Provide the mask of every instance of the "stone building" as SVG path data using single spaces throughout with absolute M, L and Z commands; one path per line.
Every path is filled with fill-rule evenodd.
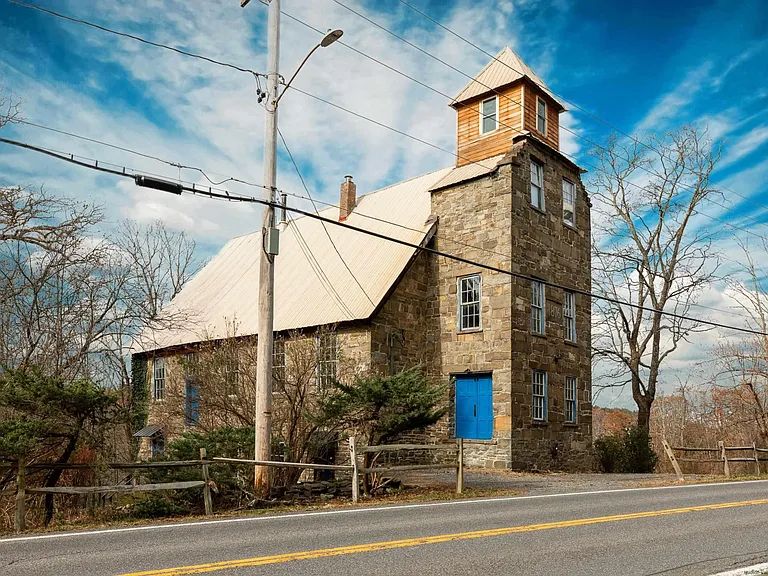
M 582 170 L 559 151 L 559 116 L 566 108 L 508 46 L 451 103 L 457 114 L 457 164 L 359 197 L 349 175 L 341 185 L 340 206 L 321 211 L 321 215 L 460 258 L 450 258 L 305 218 L 290 221 L 281 233 L 281 254 L 276 257 L 275 330 L 279 335 L 323 333 L 316 338 L 318 381 L 336 377 L 340 355 L 358 372 L 390 373 L 418 363 L 451 383 L 449 417 L 422 434 L 436 441 L 465 437 L 465 455 L 470 465 L 513 469 L 586 467 L 591 437 L 590 298 L 590 202 L 580 178 Z M 190 321 L 181 328 L 145 334 L 135 359 L 147 361 L 147 378 L 152 392 L 147 427 L 140 432 L 145 453 L 188 423 L 163 421 L 163 401 L 156 384 L 168 378 L 175 360 L 205 340 L 227 339 L 227 323 L 237 322 L 237 337 L 253 337 L 256 332 L 256 292 L 261 231 L 232 239 L 171 303 L 168 311 L 188 314 Z

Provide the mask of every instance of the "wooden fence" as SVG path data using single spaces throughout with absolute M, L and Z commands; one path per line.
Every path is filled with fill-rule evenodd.
M 754 442 L 751 446 L 726 446 L 721 440 L 716 448 L 709 448 L 670 446 L 664 437 L 661 442 L 676 474 L 681 481 L 684 477 L 680 463 L 722 463 L 723 473 L 727 478 L 731 476 L 730 463 L 754 463 L 756 475 L 760 475 L 760 462 L 768 462 L 768 457 L 761 457 L 761 453 L 768 456 L 768 448 L 758 448 Z M 675 452 L 680 452 L 687 454 L 717 455 L 714 457 L 677 457 Z M 729 456 L 729 453 L 742 453 L 742 455 Z M 749 456 L 743 455 L 746 452 Z
M 162 490 L 181 490 L 195 488 L 203 488 L 204 507 L 206 515 L 212 515 L 211 483 L 209 476 L 209 466 L 214 461 L 206 459 L 206 449 L 200 448 L 200 460 L 156 462 L 81 464 L 35 463 L 27 465 L 23 462 L 0 462 L 0 469 L 16 470 L 16 489 L 0 491 L 0 496 L 15 496 L 14 529 L 18 532 L 25 530 L 26 506 L 26 496 L 40 494 L 81 495 L 105 493 L 133 493 Z M 64 486 L 31 488 L 27 486 L 27 472 L 37 470 L 71 470 L 104 468 L 118 470 L 131 470 L 164 468 L 197 467 L 201 467 L 201 480 L 150 484 L 138 484 L 134 483 L 105 486 L 80 486 L 74 487 Z
M 334 465 L 297 462 L 265 461 L 217 457 L 207 460 L 206 449 L 200 448 L 200 460 L 156 462 L 81 464 L 38 463 L 26 465 L 22 462 L 0 462 L 0 470 L 16 470 L 16 489 L 0 491 L 0 496 L 15 496 L 14 529 L 18 532 L 25 530 L 26 498 L 28 494 L 46 494 L 79 495 L 103 493 L 132 493 L 162 490 L 182 490 L 202 487 L 205 513 L 210 516 L 213 512 L 209 466 L 219 464 L 243 464 L 281 468 L 289 467 L 313 470 L 330 470 L 351 472 L 352 478 L 352 502 L 359 502 L 360 475 L 364 474 L 445 468 L 455 468 L 457 473 L 456 490 L 459 495 L 463 490 L 463 439 L 452 444 L 420 445 L 404 444 L 357 447 L 355 436 L 349 438 L 350 465 Z M 201 480 L 149 484 L 124 484 L 107 486 L 49 487 L 29 488 L 26 477 L 28 471 L 60 469 L 64 470 L 93 469 L 135 470 L 159 468 L 177 468 L 182 467 L 201 467 Z M 360 465 L 359 458 L 366 453 L 396 452 L 401 450 L 428 451 L 456 450 L 456 460 L 449 463 L 439 464 L 421 464 L 366 468 Z

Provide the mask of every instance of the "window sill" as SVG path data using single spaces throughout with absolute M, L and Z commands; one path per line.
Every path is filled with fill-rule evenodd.
M 457 330 L 457 335 L 480 333 L 484 330 L 481 328 L 472 328 L 474 329 Z
M 532 426 L 544 427 L 549 426 L 549 424 L 548 420 L 532 420 L 531 423 Z
M 578 344 L 576 341 L 570 340 L 564 340 L 564 343 L 565 345 L 573 347 L 578 348 Z
M 568 222 L 564 220 L 563 223 L 566 227 L 574 231 L 577 231 L 578 229 L 576 225 Z
M 538 207 L 532 203 L 531 202 L 530 207 L 533 211 L 537 212 L 541 215 L 546 216 L 546 213 L 544 209 Z
M 580 425 L 579 424 L 578 422 L 564 422 L 563 425 L 565 428 L 578 429 Z
M 541 333 L 533 332 L 531 330 L 530 335 L 538 338 L 547 339 L 547 335 L 545 333 Z
M 486 440 L 478 439 L 463 439 L 464 444 L 483 445 L 497 445 L 498 443 L 496 439 L 490 439 Z

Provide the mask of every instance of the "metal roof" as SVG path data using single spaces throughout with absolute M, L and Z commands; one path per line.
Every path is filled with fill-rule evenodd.
M 430 188 L 432 191 L 444 188 L 469 180 L 480 177 L 495 171 L 499 162 L 507 155 L 505 153 L 453 169 L 443 178 Z
M 290 222 L 280 237 L 280 253 L 275 259 L 275 332 L 369 318 L 413 257 L 415 249 L 329 224 L 325 226 L 351 273 L 334 249 L 320 221 L 305 216 Z M 167 318 L 183 316 L 187 321 L 171 329 L 145 331 L 134 344 L 134 353 L 222 338 L 257 334 L 257 302 L 259 262 L 262 239 L 260 230 L 233 239 L 192 279 L 163 311 Z M 377 232 L 415 244 L 423 242 L 432 227 L 430 189 L 453 171 L 463 169 L 445 168 L 359 197 L 356 206 L 345 222 L 354 226 Z M 338 219 L 338 207 L 319 211 L 325 218 Z M 305 246 L 310 248 L 317 264 L 311 264 Z
M 495 58 L 488 63 L 478 75 L 474 77 L 454 99 L 451 105 L 453 106 L 505 86 L 526 77 L 536 84 L 548 94 L 564 110 L 566 109 L 563 103 L 552 93 L 541 79 L 531 69 L 510 47 L 506 46 Z
M 133 437 L 137 438 L 146 437 L 152 437 L 158 433 L 162 430 L 162 426 L 157 424 L 153 424 L 145 427 L 133 434 Z

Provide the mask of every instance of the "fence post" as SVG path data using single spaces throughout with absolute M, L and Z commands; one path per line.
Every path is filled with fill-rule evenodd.
M 212 515 L 212 502 L 208 464 L 202 463 L 202 478 L 205 484 L 203 488 L 205 515 Z M 200 458 L 201 462 L 205 461 L 207 453 L 205 448 L 200 448 Z
M 756 467 L 757 476 L 760 476 L 760 467 L 758 453 L 755 442 L 753 442 L 753 453 L 755 461 Z
M 460 495 L 463 493 L 464 485 L 464 459 L 463 438 L 457 438 L 457 480 L 456 493 Z
M 730 477 L 730 471 L 725 446 L 723 441 L 719 441 L 718 446 L 721 450 L 721 455 L 723 462 L 724 471 L 724 475 L 728 478 Z
M 349 447 L 352 470 L 352 499 L 355 504 L 359 499 L 359 477 L 358 462 L 356 446 L 356 436 L 349 436 Z
M 24 461 L 20 459 L 17 465 L 17 476 L 16 480 L 17 490 L 15 504 L 14 528 L 17 533 L 25 530 L 25 521 L 26 511 L 25 507 L 26 497 L 26 477 L 25 479 L 26 467 Z
M 665 451 L 670 461 L 677 476 L 678 480 L 683 481 L 684 477 L 678 462 L 677 461 L 672 450 L 665 437 L 662 437 L 662 444 Z

